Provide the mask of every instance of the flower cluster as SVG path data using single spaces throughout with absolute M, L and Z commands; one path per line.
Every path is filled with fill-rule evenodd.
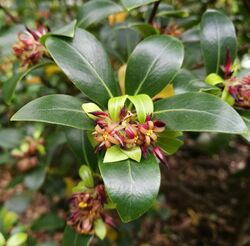
M 154 21 L 153 26 L 154 28 L 158 29 L 161 34 L 164 34 L 169 35 L 174 37 L 179 38 L 181 37 L 184 31 L 184 29 L 176 24 L 176 23 L 173 22 L 169 24 L 169 25 L 165 27 L 161 27 L 161 25 L 159 23 L 155 22 Z
M 67 224 L 73 227 L 78 233 L 83 234 L 94 234 L 94 224 L 96 220 L 101 219 L 107 224 L 114 228 L 116 228 L 112 218 L 104 212 L 104 204 L 106 201 L 106 194 L 103 185 L 99 185 L 94 189 L 90 190 L 87 192 L 80 192 L 74 193 L 70 200 L 70 209 L 71 213 L 67 221 Z
M 237 78 L 234 74 L 235 74 L 234 68 L 232 62 L 231 55 L 229 50 L 227 50 L 226 58 L 226 62 L 225 64 L 222 68 L 224 72 L 224 78 L 228 93 L 233 97 L 235 101 L 234 105 L 244 108 L 249 108 L 250 106 L 250 76 L 245 76 L 241 79 Z
M 44 143 L 44 138 L 34 139 L 31 137 L 26 137 L 22 144 L 21 143 L 20 149 L 14 149 L 11 153 L 11 154 L 17 161 L 17 166 L 20 171 L 24 172 L 29 170 L 37 166 L 39 162 L 39 155 L 43 155 L 45 154 Z
M 21 63 L 24 68 L 26 68 L 30 66 L 31 65 L 38 63 L 41 58 L 45 54 L 46 50 L 39 41 L 40 37 L 42 37 L 47 32 L 47 28 L 42 25 L 37 24 L 37 28 L 33 31 L 26 27 L 26 32 L 19 33 L 18 36 L 18 42 L 14 44 L 12 48 L 14 54 L 18 59 Z
M 111 118 L 107 112 L 99 111 L 90 113 L 98 118 L 95 121 L 96 125 L 93 134 L 95 139 L 98 143 L 96 150 L 97 152 L 111 147 L 113 145 L 118 145 L 124 149 L 131 149 L 137 146 L 141 148 L 144 158 L 147 158 L 148 151 L 151 151 L 163 164 L 167 165 L 166 157 L 161 149 L 156 145 L 157 139 L 157 135 L 165 130 L 165 123 L 159 120 L 153 120 L 151 115 L 148 115 L 144 123 L 139 123 L 136 114 L 126 110 L 124 106 L 120 111 L 119 117 L 119 121 L 115 122 Z
M 235 101 L 235 105 L 244 108 L 250 108 L 250 76 L 246 76 L 241 79 L 232 78 L 229 82 L 228 89 L 229 94 L 233 97 Z

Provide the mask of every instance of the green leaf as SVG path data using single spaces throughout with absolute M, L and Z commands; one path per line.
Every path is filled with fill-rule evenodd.
M 152 25 L 145 23 L 135 22 L 137 23 L 123 23 L 123 25 L 116 28 L 116 30 L 120 29 L 124 29 L 129 28 L 139 32 L 141 36 L 145 38 L 149 36 L 159 34 L 159 31 L 152 26 Z
M 136 147 L 135 147 L 131 149 L 127 150 L 125 149 L 121 149 L 122 152 L 128 156 L 128 158 L 129 158 L 138 162 L 140 162 L 142 154 L 141 148 L 138 146 Z
M 75 155 L 79 162 L 81 164 L 85 163 L 86 164 L 94 171 L 95 171 L 98 165 L 98 161 L 97 156 L 94 149 L 89 140 L 88 133 L 81 130 L 70 128 L 72 129 L 67 129 L 66 134 L 67 142 L 70 148 Z
M 248 132 L 242 135 L 249 143 L 250 141 L 250 113 L 249 111 L 241 110 L 239 112 L 246 125 L 248 129 Z
M 16 212 L 9 211 L 5 208 L 3 209 L 1 209 L 0 224 L 0 229 L 7 232 L 10 231 L 13 226 L 18 220 L 18 214 L 14 213 Z
M 136 162 L 129 159 L 127 160 L 114 163 L 104 163 L 100 162 L 99 165 L 100 171 L 103 178 L 106 190 L 112 202 L 115 204 L 119 214 L 123 222 L 128 222 L 135 219 L 139 217 L 149 209 L 153 204 L 157 196 L 160 184 L 160 174 L 159 165 L 153 155 L 149 155 L 148 159 L 144 159 L 139 163 Z
M 63 246 L 87 246 L 89 245 L 91 240 L 92 240 L 92 236 L 90 235 L 82 235 L 75 232 L 74 229 L 67 225 L 64 231 L 63 238 Z
M 235 100 L 233 96 L 229 93 L 226 87 L 225 87 L 223 91 L 222 92 L 221 99 L 223 100 L 231 106 L 233 106 L 235 102 Z
M 88 117 L 81 109 L 81 102 L 76 98 L 71 96 L 55 94 L 55 95 L 44 96 L 34 100 L 30 102 L 21 108 L 11 119 L 13 121 L 28 121 L 41 122 L 61 125 L 80 129 L 85 130 L 93 130 L 93 123 Z
M 25 211 L 30 204 L 31 200 L 31 197 L 29 193 L 24 193 L 24 192 L 22 193 L 18 193 L 17 195 L 13 196 L 5 202 L 5 207 L 11 211 L 18 213 L 21 213 Z M 10 218 L 7 219 L 11 219 L 15 220 L 15 214 L 9 214 Z
M 48 37 L 46 41 L 46 47 L 57 64 L 72 81 L 78 89 L 93 101 L 101 105 L 106 105 L 109 98 L 116 96 L 118 92 L 117 84 L 114 79 L 113 72 L 109 59 L 100 42 L 91 34 L 84 30 L 77 28 L 73 39 L 69 39 L 56 37 Z
M 11 236 L 7 241 L 6 246 L 20 246 L 24 244 L 27 240 L 28 239 L 28 235 L 26 233 L 20 232 L 21 233 L 17 233 Z
M 154 110 L 154 107 L 152 99 L 147 95 L 145 94 L 139 94 L 141 95 L 131 96 L 128 97 L 131 102 L 132 102 L 136 109 L 137 117 L 140 123 L 141 123 L 145 122 L 146 118 L 146 116 L 152 114 Z
M 96 111 L 102 111 L 99 106 L 93 103 L 84 103 L 83 105 L 82 103 L 82 108 L 84 112 L 88 115 L 88 117 L 95 120 L 96 118 L 97 120 L 97 117 L 91 114 L 88 113 Z
M 107 0 L 97 0 L 93 1 L 90 1 L 82 5 L 79 12 L 78 24 L 77 25 L 83 28 L 87 28 L 88 27 L 92 24 L 97 23 L 106 18 L 110 15 L 119 12 L 123 11 L 123 8 L 115 2 Z
M 212 10 L 210 9 L 205 12 L 202 17 L 201 24 L 201 46 L 204 58 L 206 70 L 207 74 L 214 73 L 219 74 L 220 66 L 225 64 L 226 56 L 227 49 L 229 49 L 231 53 L 232 60 L 233 62 L 236 56 L 237 46 L 237 42 L 235 30 L 232 21 L 226 16 L 222 13 L 216 10 Z
M 84 192 L 89 190 L 88 186 L 87 188 L 84 181 L 80 181 L 79 183 L 78 181 L 78 184 L 72 188 L 72 192 Z
M 14 148 L 19 146 L 21 141 L 24 136 L 23 132 L 19 129 L 9 128 L 5 128 L 0 130 L 0 147 L 7 149 L 9 149 Z
M 43 184 L 45 180 L 46 175 L 46 171 L 44 167 L 39 167 L 41 168 L 38 168 L 33 171 L 25 176 L 24 181 L 25 186 L 29 188 L 29 189 L 34 191 L 39 189 Z
M 5 81 L 5 82 L 3 85 L 3 98 L 5 102 L 9 104 L 10 103 L 12 99 L 17 85 L 23 78 L 34 70 L 41 67 L 51 64 L 54 64 L 50 61 L 47 61 L 40 63 L 30 68 L 23 72 L 21 72 L 12 76 L 9 80 Z
M 177 137 L 182 135 L 182 133 L 180 132 L 173 131 L 169 130 L 165 130 L 164 133 L 160 134 L 157 139 L 157 146 L 158 144 L 160 148 L 161 147 L 166 154 L 171 155 L 175 153 L 183 144 L 183 141 L 177 138 Z
M 247 129 L 245 124 L 241 118 L 235 110 L 226 103 L 220 99 L 215 96 L 204 93 L 185 93 L 165 99 L 159 101 L 155 103 L 155 110 L 154 114 L 155 118 L 162 120 L 166 123 L 168 127 L 174 130 L 182 131 L 203 132 L 201 131 L 210 132 L 218 132 L 236 134 L 240 134 L 244 133 Z
M 142 6 L 158 1 L 159 0 L 121 0 L 122 4 L 125 6 L 128 11 L 129 11 L 135 8 Z
M 224 79 L 222 77 L 215 73 L 213 73 L 209 74 L 205 79 L 205 82 L 208 84 L 212 85 L 216 85 L 224 82 Z
M 107 163 L 116 162 L 128 159 L 128 157 L 125 153 L 124 154 L 121 150 L 119 146 L 115 145 L 107 149 L 104 157 L 103 163 Z
M 79 175 L 82 180 L 83 181 L 85 186 L 89 188 L 92 188 L 94 186 L 94 182 L 93 177 L 91 170 L 88 166 L 84 165 L 82 165 L 79 170 Z
M 0 246 L 4 246 L 6 242 L 6 241 L 2 233 L 0 231 Z
M 94 230 L 96 235 L 102 240 L 105 238 L 107 231 L 107 229 L 102 219 L 99 219 L 95 221 L 94 224 Z
M 199 79 L 192 73 L 188 70 L 184 69 L 181 69 L 175 77 L 172 83 L 173 83 L 174 89 L 175 94 L 182 94 L 188 92 L 198 92 L 203 88 L 205 87 L 206 88 L 209 86 Z M 209 87 L 210 89 L 210 86 Z
M 163 10 L 158 12 L 156 16 L 159 17 L 178 17 L 182 18 L 190 16 L 189 15 L 189 14 L 188 10 L 182 9 L 180 10 Z
M 46 230 L 47 231 L 51 231 L 51 232 L 62 228 L 64 225 L 64 220 L 60 218 L 55 214 L 52 211 L 51 213 L 43 215 L 41 217 L 34 221 L 31 228 L 34 231 L 42 231 Z
M 48 33 L 44 35 L 40 38 L 40 42 L 44 45 L 46 40 L 49 36 L 60 36 L 65 37 L 72 38 L 74 37 L 76 25 L 77 21 L 75 20 L 73 20 L 73 21 L 66 25 L 61 28 L 58 29 L 54 31 Z
M 108 102 L 108 111 L 110 116 L 113 121 L 117 121 L 119 120 L 119 116 L 121 109 L 125 106 L 125 102 L 127 98 L 127 95 L 123 95 L 125 96 L 113 97 L 115 98 L 110 98 Z
M 167 84 L 171 82 L 176 74 L 180 68 L 183 61 L 184 53 L 184 49 L 182 43 L 178 40 L 170 36 L 164 35 L 155 35 L 147 38 L 137 45 L 135 49 L 131 55 L 129 59 L 126 71 L 125 82 L 125 90 L 126 94 L 133 95 L 142 94 L 144 93 L 152 97 L 161 91 Z

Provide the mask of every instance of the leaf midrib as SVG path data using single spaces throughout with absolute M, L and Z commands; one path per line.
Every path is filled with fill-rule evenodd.
M 162 51 L 153 61 L 149 67 L 143 79 L 140 83 L 135 93 L 133 94 L 136 95 L 140 92 L 140 91 L 143 85 L 151 72 L 157 61 L 160 57 L 164 54 L 163 51 L 170 46 L 170 41 L 162 50 Z
M 62 42 L 72 49 L 76 51 L 76 54 L 82 58 L 88 66 L 92 72 L 96 75 L 97 79 L 101 82 L 102 86 L 106 89 L 107 92 L 110 97 L 114 97 L 112 93 L 108 87 L 105 82 L 98 73 L 93 66 L 81 52 L 77 48 L 72 45 L 68 44 L 66 41 L 62 40 Z

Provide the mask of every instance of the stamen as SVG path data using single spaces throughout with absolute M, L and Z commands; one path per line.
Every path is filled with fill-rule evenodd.
M 153 130 L 148 130 L 146 135 L 148 136 L 152 136 L 151 135 L 153 132 Z
M 83 202 L 80 202 L 78 205 L 79 208 L 83 208 L 87 207 L 87 203 Z

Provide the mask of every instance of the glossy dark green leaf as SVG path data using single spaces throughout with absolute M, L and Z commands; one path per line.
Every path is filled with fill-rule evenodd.
M 125 88 L 126 94 L 132 95 L 141 94 L 147 94 L 152 97 L 162 90 L 168 83 L 172 81 L 174 77 L 180 68 L 183 60 L 184 54 L 182 43 L 178 40 L 172 37 L 164 35 L 159 35 L 153 36 L 147 38 L 136 46 L 135 50 L 134 50 L 129 59 L 126 71 L 125 82 Z
M 13 121 L 28 121 L 41 122 L 66 126 L 70 127 L 77 128 L 84 130 L 93 130 L 93 123 L 91 119 L 82 111 L 81 106 L 82 103 L 76 98 L 71 96 L 55 94 L 56 95 L 52 95 L 41 97 L 30 102 L 21 108 L 11 119 Z
M 90 142 L 87 133 L 81 130 L 75 129 L 67 129 L 66 134 L 67 142 L 70 148 L 73 152 L 78 160 L 80 164 L 86 164 L 92 168 L 92 170 L 95 170 L 98 164 L 97 156 L 95 153 L 95 151 Z
M 192 73 L 189 71 L 185 69 L 181 69 L 175 77 L 173 81 L 174 91 L 176 95 L 188 92 L 194 92 L 205 91 L 210 93 L 211 94 L 219 95 L 221 92 L 220 88 L 206 84 L 200 79 Z
M 237 112 L 225 102 L 215 96 L 205 93 L 185 93 L 165 99 L 159 101 L 155 103 L 155 110 L 154 114 L 155 118 L 163 120 L 167 125 L 171 129 L 181 131 L 186 131 L 199 132 L 203 131 L 208 132 L 216 132 L 241 134 L 247 131 L 246 125 L 245 124 Z
M 76 233 L 72 227 L 68 226 L 67 225 L 64 231 L 63 238 L 63 246 L 87 246 L 89 245 L 92 238 L 92 236 L 90 235 L 83 235 Z
M 140 163 L 130 160 L 130 159 L 123 161 L 111 163 L 104 163 L 100 162 L 99 166 L 104 182 L 106 190 L 112 202 L 115 204 L 122 221 L 127 222 L 135 219 L 139 217 L 149 209 L 153 204 L 157 196 L 160 184 L 160 174 L 159 165 L 153 155 L 150 155 L 147 160 L 143 159 Z
M 135 8 L 149 4 L 158 1 L 156 0 L 121 0 L 121 1 L 126 8 L 126 9 L 130 11 L 131 10 Z
M 119 25 L 114 28 L 108 28 L 107 27 L 105 31 L 103 31 L 101 39 L 102 39 L 102 43 L 104 44 L 106 49 L 110 54 L 113 58 L 114 57 L 122 63 L 122 64 L 127 62 L 129 56 L 132 52 L 141 39 L 140 33 L 136 30 L 133 28 L 127 27 L 123 25 L 121 26 Z
M 115 28 L 118 29 L 124 29 L 129 28 L 135 30 L 139 32 L 141 36 L 145 38 L 149 36 L 154 35 L 159 33 L 160 32 L 151 25 L 146 23 L 141 23 L 137 22 L 139 23 L 127 23 L 121 26 L 122 27 Z
M 204 58 L 206 70 L 207 74 L 214 73 L 219 73 L 220 66 L 225 64 L 227 48 L 231 51 L 232 60 L 234 60 L 236 56 L 237 46 L 237 41 L 234 27 L 232 21 L 226 16 L 222 13 L 216 10 L 208 10 L 202 15 L 201 28 L 201 46 Z
M 45 40 L 46 42 L 47 37 L 52 36 L 60 36 L 64 37 L 73 38 L 74 36 L 76 25 L 77 20 L 73 20 L 73 21 L 62 27 L 56 30 L 50 32 L 44 35 L 40 38 L 40 42 L 44 45 L 45 45 Z
M 91 1 L 87 2 L 80 7 L 79 12 L 78 23 L 77 25 L 81 27 L 86 28 L 92 24 L 97 23 L 106 18 L 110 15 L 119 12 L 123 11 L 123 7 L 119 5 L 113 1 L 107 0 L 94 0 L 96 1 Z
M 45 61 L 45 62 L 40 63 L 30 68 L 23 72 L 21 72 L 12 76 L 11 78 L 4 83 L 3 88 L 3 98 L 6 103 L 10 103 L 12 99 L 17 85 L 23 78 L 34 70 L 41 67 L 51 64 L 53 63 L 49 61 Z
M 113 71 L 109 61 L 109 59 L 100 42 L 90 33 L 84 30 L 77 28 L 73 39 L 54 37 L 48 37 L 46 41 L 46 46 L 51 55 L 59 66 L 72 81 L 78 89 L 79 89 L 88 97 L 93 101 L 101 105 L 107 105 L 108 99 L 118 94 L 118 88 L 113 76 Z

